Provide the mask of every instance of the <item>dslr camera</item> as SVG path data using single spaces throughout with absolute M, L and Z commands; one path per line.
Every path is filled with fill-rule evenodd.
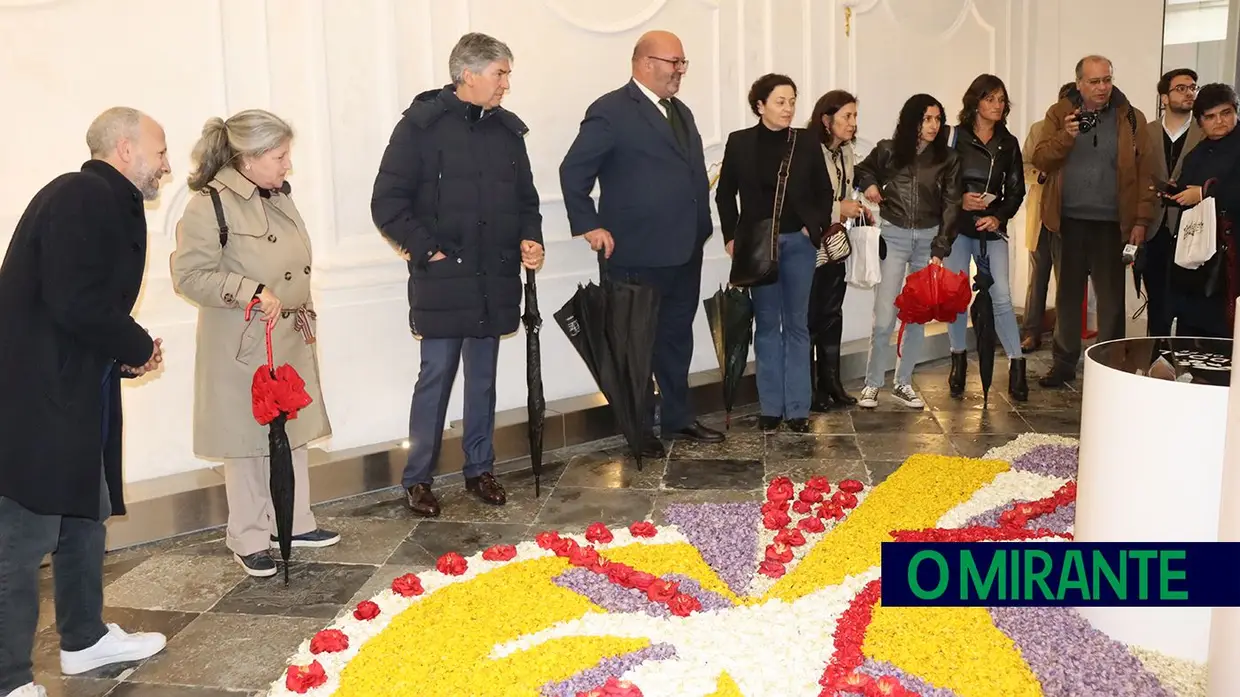
M 1082 110 L 1077 113 L 1077 122 L 1081 133 L 1086 133 L 1097 127 L 1100 117 L 1099 112 Z

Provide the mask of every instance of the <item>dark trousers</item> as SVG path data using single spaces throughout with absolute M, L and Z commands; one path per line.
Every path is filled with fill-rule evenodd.
M 816 249 L 805 234 L 797 231 L 779 235 L 779 275 L 775 283 L 752 288 L 755 322 L 753 345 L 755 350 L 757 382 L 761 412 L 764 416 L 788 419 L 808 419 L 812 397 L 811 368 L 811 349 L 808 313 L 815 266 Z
M 0 694 L 5 694 L 33 681 L 32 657 L 39 613 L 39 568 L 45 555 L 52 554 L 56 623 L 62 650 L 79 651 L 95 645 L 108 631 L 102 620 L 103 598 L 103 562 L 105 553 L 106 530 L 102 520 L 52 515 L 41 515 L 30 511 L 11 499 L 0 497 L 0 654 Z M 110 513 L 105 486 L 102 504 L 104 514 Z
M 646 285 L 655 289 L 661 297 L 653 360 L 654 378 L 657 382 L 661 401 L 660 426 L 663 434 L 668 434 L 691 426 L 696 418 L 689 403 L 688 377 L 693 351 L 693 325 L 701 294 L 702 251 L 699 247 L 688 262 L 682 265 L 669 267 L 635 267 L 608 265 L 607 275 L 617 281 Z
M 1151 239 L 1146 242 L 1144 251 L 1145 261 L 1142 279 L 1146 297 L 1147 335 L 1155 337 L 1171 336 L 1171 328 L 1175 315 L 1169 296 L 1170 276 L 1170 267 L 1174 261 L 1175 241 L 1169 231 L 1164 227 Z
M 442 444 L 447 410 L 458 368 L 463 358 L 465 378 L 464 393 L 464 477 L 474 477 L 492 471 L 495 457 L 493 444 L 496 398 L 496 383 L 499 342 L 498 337 L 463 338 L 425 339 L 421 341 L 421 362 L 419 376 L 413 393 L 410 417 L 410 449 L 401 484 L 407 488 L 417 484 L 431 485 Z
M 1092 279 L 1097 298 L 1098 342 L 1123 338 L 1125 334 L 1125 266 L 1123 262 L 1123 248 L 1126 242 L 1117 222 L 1087 221 L 1063 218 L 1058 243 L 1053 249 L 1057 288 L 1056 302 L 1057 318 L 1053 350 L 1055 371 L 1065 376 L 1074 376 L 1081 352 L 1082 303 L 1085 297 L 1087 281 Z
M 1035 249 L 1029 252 L 1029 281 L 1024 308 L 1025 309 L 1023 331 L 1026 336 L 1036 337 L 1042 335 L 1042 324 L 1045 313 L 1049 284 L 1053 268 L 1053 246 L 1058 243 L 1058 235 L 1049 232 L 1043 225 L 1039 230 L 1039 238 Z

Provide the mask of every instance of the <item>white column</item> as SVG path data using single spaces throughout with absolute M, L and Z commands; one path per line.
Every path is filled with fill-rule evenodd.
M 1233 371 L 1227 415 L 1227 433 L 1220 490 L 1221 494 L 1218 531 L 1218 542 L 1240 542 L 1240 381 L 1235 378 L 1235 366 L 1240 365 L 1240 316 L 1234 334 L 1232 361 Z M 1240 608 L 1221 608 L 1213 608 L 1208 655 L 1209 668 L 1208 697 L 1232 697 L 1240 694 Z

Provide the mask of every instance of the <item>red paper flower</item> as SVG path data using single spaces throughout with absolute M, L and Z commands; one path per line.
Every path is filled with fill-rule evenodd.
M 497 544 L 484 551 L 482 557 L 487 561 L 498 562 L 508 561 L 516 557 L 517 552 L 515 546 L 508 544 Z
M 570 553 L 568 557 L 569 563 L 577 567 L 591 567 L 598 563 L 599 557 L 597 550 L 592 546 L 588 546 L 584 547 L 576 546 Z
M 661 579 L 657 579 L 650 584 L 646 591 L 647 596 L 652 602 L 665 603 L 669 601 L 677 595 L 679 583 L 674 581 L 669 581 Z
M 764 515 L 768 513 L 788 513 L 789 509 L 789 501 L 766 501 L 760 508 L 760 512 Z
M 541 533 L 540 533 L 535 537 L 535 541 L 538 547 L 545 550 L 551 550 L 554 544 L 561 539 L 557 531 L 546 531 Z
M 419 578 L 413 574 L 407 574 L 392 581 L 391 588 L 393 592 L 403 597 L 411 597 L 423 594 L 424 590 Z
M 614 538 L 613 533 L 601 522 L 595 522 L 588 527 L 585 533 L 585 539 L 590 542 L 595 544 L 612 542 Z
M 657 529 L 652 522 L 645 521 L 639 521 L 630 525 L 630 533 L 635 537 L 652 538 L 657 535 Z
M 763 515 L 763 523 L 766 528 L 770 530 L 778 530 L 783 528 L 791 522 L 791 518 L 788 514 L 780 512 L 769 512 Z
M 807 486 L 806 488 L 802 489 L 798 497 L 801 502 L 810 503 L 817 503 L 823 500 L 823 493 L 821 490 Z
M 353 614 L 356 620 L 367 621 L 372 619 L 380 614 L 380 609 L 378 605 L 372 601 L 368 600 L 359 603 Z
M 794 547 L 805 545 L 806 541 L 805 537 L 799 529 L 792 528 L 782 530 L 775 536 L 775 542 Z
M 656 581 L 656 577 L 646 572 L 634 571 L 629 577 L 629 587 L 635 588 L 639 590 L 646 591 Z
M 670 600 L 666 602 L 673 616 L 686 617 L 702 608 L 699 601 L 696 597 L 683 593 L 678 593 Z
M 837 488 L 845 492 L 855 494 L 860 492 L 864 489 L 864 485 L 860 481 L 853 479 L 848 479 L 840 481 Z
M 449 552 L 438 559 L 436 566 L 437 570 L 444 574 L 454 576 L 458 576 L 464 573 L 467 567 L 467 562 L 462 556 L 454 552 Z
M 791 506 L 792 510 L 798 514 L 803 515 L 810 513 L 812 509 L 812 503 L 802 500 L 798 500 Z
M 579 546 L 577 542 L 571 538 L 561 538 L 554 542 L 550 549 L 557 556 L 563 558 L 569 558 Z
M 576 697 L 643 697 L 642 692 L 632 683 L 628 681 L 622 681 L 614 677 L 609 677 L 606 683 L 602 686 L 589 691 L 585 691 L 577 693 Z
M 777 561 L 765 560 L 759 566 L 759 573 L 774 579 L 782 577 L 786 572 L 786 568 L 784 564 Z
M 623 586 L 628 586 L 634 570 L 625 564 L 613 562 L 607 562 L 604 572 L 612 583 Z
M 287 671 L 285 685 L 288 690 L 300 694 L 304 694 L 309 690 L 327 683 L 327 677 L 323 668 L 316 659 L 308 666 L 290 666 Z
M 849 509 L 856 507 L 858 500 L 855 494 L 841 490 L 836 492 L 832 497 L 831 501 L 842 508 Z
M 794 555 L 791 549 L 787 545 L 776 543 L 767 546 L 765 553 L 765 559 L 769 561 L 773 561 L 785 564 L 792 561 Z
M 260 425 L 267 425 L 283 411 L 290 420 L 296 419 L 299 411 L 309 405 L 313 401 L 305 389 L 305 382 L 291 365 L 283 364 L 275 369 L 275 376 L 265 366 L 259 368 L 253 376 L 251 394 L 253 415 Z
M 790 501 L 793 497 L 795 493 L 794 485 L 788 477 L 778 477 L 771 481 L 768 487 L 766 494 L 769 501 L 782 502 Z
M 312 639 L 310 645 L 310 650 L 312 654 L 329 653 L 335 653 L 346 650 L 349 645 L 348 637 L 342 631 L 335 629 L 328 629 L 318 632 Z
M 824 531 L 825 527 L 820 518 L 811 516 L 803 519 L 798 523 L 798 528 L 808 533 L 820 533 Z
M 831 489 L 831 485 L 828 479 L 823 476 L 817 476 L 809 479 L 806 483 L 807 487 L 818 491 L 823 494 L 829 493 Z

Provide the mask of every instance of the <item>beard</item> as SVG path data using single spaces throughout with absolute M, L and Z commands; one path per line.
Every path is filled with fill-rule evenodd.
M 150 201 L 158 198 L 162 173 L 159 167 L 150 165 L 144 158 L 139 158 L 133 177 L 133 183 L 139 190 L 144 200 Z

